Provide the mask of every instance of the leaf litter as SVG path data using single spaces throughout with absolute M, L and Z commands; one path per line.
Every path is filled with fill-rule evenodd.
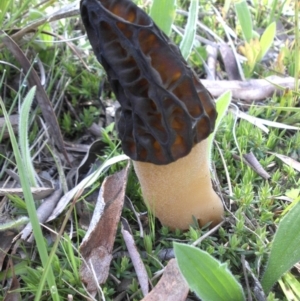
M 236 97 L 245 97 L 246 100 L 251 100 L 262 99 L 278 91 L 274 85 L 271 85 L 275 88 L 271 89 L 268 85 L 268 89 L 262 89 L 263 80 L 255 82 L 251 80 L 247 82 L 236 82 L 227 81 L 218 82 L 217 86 L 215 81 L 206 81 L 207 84 L 218 88 L 223 86 L 227 89 L 233 89 Z M 187 294 L 177 299 L 172 295 L 178 286 L 184 282 L 180 277 L 175 281 L 173 287 L 168 287 L 170 283 L 173 283 L 172 276 L 176 276 L 178 270 L 172 259 L 165 268 L 164 275 L 151 293 L 146 296 L 143 300 L 147 301 L 152 300 L 185 300 Z M 63 197 L 60 199 L 60 203 L 55 210 L 55 214 L 52 215 L 52 219 L 56 218 L 62 212 L 78 191 L 82 191 L 82 188 L 90 186 L 98 178 L 101 173 L 94 174 L 86 181 L 82 180 L 78 185 L 67 197 Z M 299 162 L 289 157 L 277 154 L 273 154 L 290 166 L 299 171 Z M 289 88 L 294 83 L 294 79 L 288 77 L 286 81 L 278 77 L 278 84 Z M 258 121 L 261 126 L 269 125 L 273 126 L 275 123 L 268 124 Z M 107 265 L 109 260 L 109 252 L 106 252 L 107 258 Z M 181 294 L 186 288 L 182 287 L 181 289 Z M 253 87 L 255 90 L 253 95 L 252 91 Z M 123 158 L 120 160 L 127 160 L 127 158 Z M 105 213 L 105 203 L 103 209 Z M 268 130 L 267 127 L 263 128 Z M 76 15 L 79 12 L 75 12 Z M 283 128 L 287 128 L 284 125 Z M 255 165 L 255 163 L 251 165 Z
M 112 254 L 116 233 L 124 202 L 128 173 L 129 165 L 128 163 L 126 168 L 106 178 L 101 186 L 95 209 L 93 215 L 90 225 L 80 246 L 80 252 L 84 261 L 80 269 L 80 274 L 82 281 L 86 284 L 88 292 L 95 296 L 97 292 L 98 284 L 102 284 L 105 283 L 109 273 L 110 264 L 113 257 Z

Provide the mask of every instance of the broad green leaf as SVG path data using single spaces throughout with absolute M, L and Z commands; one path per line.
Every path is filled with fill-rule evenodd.
M 284 216 L 280 222 L 272 243 L 271 250 L 268 262 L 266 268 L 265 272 L 263 275 L 261 282 L 263 288 L 266 294 L 270 291 L 272 287 L 284 273 L 291 269 L 293 265 L 300 261 L 300 234 L 299 230 L 300 220 L 300 202 L 299 202 Z
M 36 90 L 35 86 L 30 89 L 25 98 L 20 110 L 19 125 L 19 139 L 20 149 L 25 170 L 31 186 L 33 187 L 37 187 L 35 176 L 35 170 L 33 166 L 30 150 L 28 138 L 28 132 L 29 124 L 28 126 L 29 118 L 29 114 Z
M 168 36 L 171 34 L 172 25 L 175 17 L 176 9 L 176 0 L 154 0 L 151 7 L 150 14 L 151 17 L 160 29 Z
M 262 59 L 270 48 L 273 42 L 276 32 L 276 23 L 274 22 L 268 26 L 262 35 L 260 39 L 260 43 L 261 49 L 260 54 L 258 60 L 259 61 Z
M 252 21 L 251 14 L 249 10 L 247 2 L 244 0 L 235 4 L 235 8 L 239 22 L 241 26 L 243 34 L 245 41 L 249 43 L 251 39 L 253 36 L 253 26 Z
M 180 270 L 187 282 L 190 288 L 204 301 L 209 301 L 213 300 L 224 301 L 232 300 L 237 301 L 244 301 L 245 299 L 243 291 L 241 286 L 227 268 L 226 264 L 222 264 L 211 256 L 210 254 L 195 247 L 183 244 L 174 243 L 174 249 L 177 262 Z
M 196 31 L 196 27 L 198 15 L 198 0 L 192 0 L 190 4 L 187 23 L 185 29 L 184 35 L 182 40 L 180 44 L 180 49 L 182 54 L 185 59 L 187 59 L 191 52 L 194 42 Z
M 228 91 L 224 93 L 216 100 L 216 110 L 218 115 L 215 123 L 215 127 L 214 132 L 210 134 L 208 142 L 208 146 L 209 162 L 211 162 L 211 156 L 213 141 L 214 137 L 219 126 L 226 113 L 231 102 L 232 95 L 231 91 Z

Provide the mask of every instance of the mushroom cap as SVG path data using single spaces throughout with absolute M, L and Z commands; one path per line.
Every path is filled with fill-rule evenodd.
M 134 160 L 161 165 L 173 162 L 189 153 L 195 144 L 207 138 L 214 128 L 215 121 L 217 116 L 213 99 L 183 58 L 178 47 L 170 41 L 166 35 L 158 28 L 150 17 L 130 0 L 82 0 L 80 7 L 82 19 L 90 42 L 98 60 L 107 72 L 112 89 L 121 105 L 121 112 L 117 127 L 124 153 Z

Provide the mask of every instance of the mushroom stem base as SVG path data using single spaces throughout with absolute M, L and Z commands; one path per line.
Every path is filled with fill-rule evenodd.
M 150 163 L 135 161 L 133 162 L 136 173 L 140 182 L 143 196 L 146 203 L 154 214 L 160 221 L 164 225 L 174 229 L 188 229 L 193 222 L 193 215 L 198 221 L 199 225 L 203 226 L 210 221 L 212 226 L 218 224 L 223 218 L 224 210 L 222 202 L 212 187 L 208 162 L 207 145 L 207 139 L 196 145 L 187 156 L 167 165 L 157 165 Z

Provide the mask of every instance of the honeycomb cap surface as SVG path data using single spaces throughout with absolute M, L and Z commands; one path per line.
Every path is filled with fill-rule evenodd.
M 121 106 L 121 113 L 117 125 L 119 135 L 124 153 L 134 160 L 161 165 L 173 162 L 189 153 L 195 144 L 207 138 L 214 128 L 215 121 L 217 116 L 213 99 L 183 58 L 178 47 L 158 28 L 150 17 L 130 0 L 81 0 L 80 10 L 84 26 L 96 57 L 106 71 L 113 91 Z

